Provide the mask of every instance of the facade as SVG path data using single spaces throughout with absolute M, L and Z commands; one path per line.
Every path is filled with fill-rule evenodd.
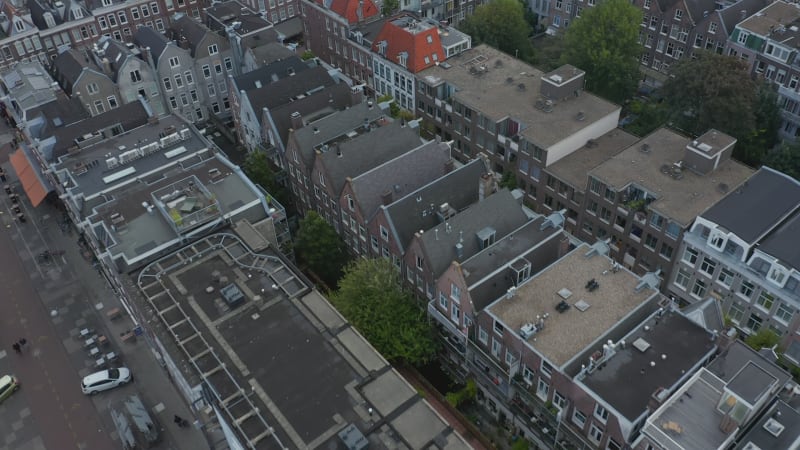
M 718 203 L 698 216 L 688 231 L 678 252 L 674 269 L 667 288 L 670 294 L 684 302 L 692 303 L 711 297 L 719 301 L 726 316 L 734 326 L 747 335 L 767 328 L 782 337 L 782 345 L 787 346 L 797 339 L 800 316 L 796 313 L 800 307 L 800 264 L 793 249 L 798 225 L 800 206 L 800 182 L 764 166 L 743 184 L 734 188 Z
M 208 69 L 208 77 L 205 77 L 203 72 L 197 73 L 194 60 L 188 50 L 183 48 L 152 28 L 142 27 L 136 32 L 135 42 L 139 49 L 157 73 L 160 96 L 164 99 L 167 109 L 172 113 L 179 114 L 193 122 L 200 122 L 210 118 L 206 105 L 210 103 L 206 97 L 207 93 L 213 92 L 216 100 L 216 83 L 206 81 L 211 79 L 211 68 Z
M 256 68 L 245 69 L 244 57 L 246 52 L 278 41 L 278 34 L 274 28 L 272 23 L 265 19 L 266 15 L 262 13 L 257 13 L 235 0 L 230 0 L 225 2 L 219 2 L 205 9 L 205 24 L 210 30 L 227 36 L 231 47 L 235 70 L 235 75 L 247 72 Z
M 83 54 L 77 50 L 69 49 L 58 56 L 53 62 L 51 69 L 53 77 L 58 82 L 65 93 L 72 97 L 78 98 L 91 115 L 101 114 L 107 110 L 115 109 L 120 106 L 119 90 L 115 82 L 110 77 L 110 62 L 108 68 L 109 74 L 105 73 L 104 68 L 95 65 L 89 53 Z

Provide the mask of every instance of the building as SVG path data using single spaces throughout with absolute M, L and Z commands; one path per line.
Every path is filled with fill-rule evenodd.
M 164 35 L 149 27 L 140 27 L 134 37 L 134 41 L 150 65 L 155 69 L 159 82 L 160 95 L 164 100 L 169 111 L 173 113 L 179 114 L 193 122 L 200 122 L 210 118 L 206 105 L 210 102 L 205 97 L 212 93 L 215 100 L 217 84 L 211 81 L 211 67 L 201 67 L 205 72 L 196 72 L 194 59 L 188 50 L 169 40 Z
M 768 329 L 783 337 L 782 342 L 785 347 L 795 340 L 800 318 L 796 312 L 800 307 L 800 265 L 793 244 L 800 221 L 800 182 L 764 166 L 743 184 L 731 186 L 727 195 L 712 207 L 699 215 L 686 233 L 667 287 L 669 293 L 684 302 L 694 303 L 712 296 L 719 301 L 727 318 L 739 329 L 747 334 L 755 333 L 762 329 Z
M 136 289 L 130 293 L 136 310 L 153 309 L 160 321 L 148 329 L 153 344 L 163 354 L 172 378 L 180 381 L 188 400 L 208 418 L 228 430 L 225 435 L 229 447 L 261 449 L 284 448 L 361 448 L 468 449 L 469 445 L 339 314 L 320 293 L 310 288 L 310 283 L 253 231 L 237 229 L 210 234 L 152 263 L 131 277 Z M 189 257 L 191 263 L 174 264 Z M 206 397 L 196 396 L 202 389 Z M 232 304 L 227 298 L 238 299 Z
M 60 54 L 53 62 L 51 67 L 53 78 L 57 80 L 64 92 L 69 96 L 78 98 L 90 114 L 96 115 L 120 106 L 119 90 L 115 82 L 109 76 L 111 70 L 109 61 L 109 68 L 105 69 L 95 65 L 89 53 L 83 53 L 73 49 L 69 49 Z M 104 73 L 108 70 L 109 74 Z
M 242 73 L 247 73 L 256 70 L 261 67 L 266 66 L 274 62 L 288 58 L 296 54 L 285 46 L 276 42 L 272 42 L 259 46 L 246 48 L 243 52 Z
M 584 71 L 567 65 L 546 75 L 531 66 L 486 45 L 482 45 L 452 57 L 445 62 L 417 73 L 417 113 L 434 133 L 446 141 L 454 140 L 454 156 L 463 162 L 483 154 L 487 155 L 495 172 L 514 171 L 520 181 L 531 183 L 530 173 L 533 167 L 544 168 L 582 147 L 586 143 L 617 127 L 620 107 L 583 91 Z
M 12 127 L 21 126 L 28 118 L 28 111 L 55 100 L 60 90 L 57 83 L 39 62 L 23 62 L 10 69 L 5 71 L 0 76 L 0 86 L 2 90 L 2 107 Z
M 714 129 L 693 140 L 663 127 L 589 171 L 582 211 L 578 219 L 578 237 L 584 240 L 600 239 L 609 241 L 612 257 L 638 274 L 659 271 L 664 280 L 669 279 L 673 263 L 677 258 L 683 234 L 691 225 L 695 218 L 724 197 L 728 191 L 743 183 L 753 173 L 751 169 L 729 158 L 736 140 Z M 548 177 L 545 192 L 554 198 L 556 188 L 555 181 Z
M 299 15 L 300 8 L 299 4 L 299 0 L 241 0 L 241 3 L 250 10 L 256 12 L 266 20 L 273 24 L 278 24 L 288 20 Z
M 265 19 L 265 15 L 257 13 L 235 0 L 230 0 L 225 2 L 220 2 L 205 9 L 205 24 L 210 30 L 227 36 L 230 43 L 234 60 L 234 74 L 238 75 L 255 69 L 244 70 L 244 55 L 247 50 L 278 42 L 278 34 L 272 23 Z
M 772 404 L 756 424 L 743 436 L 738 441 L 737 450 L 754 449 L 759 448 L 763 449 L 770 448 L 795 448 L 800 445 L 800 412 L 785 402 L 780 400 Z

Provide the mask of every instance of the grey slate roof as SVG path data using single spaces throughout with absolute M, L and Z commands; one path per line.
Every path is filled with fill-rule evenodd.
M 315 67 L 315 68 L 303 71 L 293 76 L 284 78 L 261 88 L 250 90 L 247 94 L 253 109 L 261 124 L 262 116 L 261 112 L 263 108 L 271 109 L 283 105 L 292 101 L 299 95 L 309 95 L 314 91 L 337 83 L 327 72 L 323 67 Z
M 91 67 L 94 65 L 90 61 L 86 61 L 86 56 L 82 54 L 79 50 L 73 49 L 68 49 L 57 56 L 53 62 L 52 67 L 54 76 L 68 94 L 72 94 L 72 87 L 80 77 L 85 67 Z
M 208 32 L 212 32 L 206 27 L 186 14 L 173 21 L 168 31 L 167 35 L 177 42 L 184 38 L 188 41 L 190 50 L 191 56 L 195 57 L 197 47 L 201 42 Z
M 255 46 L 250 49 L 256 62 L 259 64 L 268 65 L 276 61 L 288 58 L 295 54 L 285 46 L 276 42 L 270 42 L 263 45 Z
M 709 331 L 715 331 L 722 332 L 725 328 L 723 315 L 718 301 L 710 297 L 707 299 L 699 302 L 693 303 L 681 310 L 688 318 Z
M 759 249 L 764 252 L 779 259 L 785 265 L 796 270 L 800 270 L 800 238 L 800 212 L 795 212 L 793 217 L 783 224 L 777 229 L 771 232 L 759 245 Z
M 501 239 L 530 220 L 523 210 L 520 202 L 506 189 L 502 189 L 454 216 L 445 223 L 441 223 L 435 226 L 433 230 L 428 230 L 419 237 L 434 277 L 438 278 L 452 261 L 463 261 L 473 256 L 482 250 L 481 240 L 476 234 L 490 226 L 495 232 L 495 241 Z M 455 247 L 459 242 L 463 247 L 463 256 L 459 259 Z
M 338 143 L 338 153 L 332 149 L 320 155 L 321 161 L 326 170 L 332 190 L 337 194 L 341 192 L 347 177 L 355 177 L 381 164 L 407 152 L 419 146 L 421 141 L 417 130 L 408 127 L 402 128 L 399 123 L 395 122 L 388 125 L 376 128 L 370 132 L 364 133 L 352 140 Z
M 751 405 L 755 405 L 760 398 L 767 392 L 776 385 L 779 379 L 752 361 L 748 361 L 740 370 L 729 382 L 726 387 L 732 392 Z
M 288 58 L 276 61 L 252 71 L 233 78 L 234 86 L 239 90 L 249 91 L 260 87 L 264 87 L 273 82 L 289 76 L 293 73 L 296 74 L 309 69 L 309 66 L 297 56 L 290 56 Z
M 646 332 L 641 325 L 633 334 L 626 337 L 627 346 L 621 349 L 605 363 L 602 370 L 596 370 L 584 379 L 584 384 L 607 402 L 629 420 L 633 421 L 646 411 L 650 398 L 660 387 L 669 388 L 683 378 L 691 376 L 690 369 L 701 362 L 716 347 L 708 332 L 678 312 L 669 311 L 658 319 L 658 325 L 653 318 L 645 323 L 651 328 Z M 651 344 L 644 353 L 632 344 L 640 338 Z M 656 366 L 651 368 L 650 362 L 655 362 Z M 661 355 L 666 355 L 666 360 L 662 359 Z
M 296 36 L 302 34 L 303 30 L 302 21 L 299 15 L 279 23 L 275 25 L 275 29 L 278 33 L 278 38 L 282 41 Z
M 37 126 L 31 119 L 31 133 L 34 138 L 43 139 L 55 133 L 58 128 L 69 126 L 79 121 L 87 119 L 90 115 L 87 110 L 83 107 L 81 100 L 77 97 L 73 98 L 68 97 L 65 93 L 59 92 L 55 100 L 31 109 L 27 116 L 32 119 L 40 115 L 44 120 L 43 126 Z
M 784 174 L 764 166 L 738 188 L 731 192 L 704 213 L 702 217 L 715 223 L 734 233 L 740 238 L 749 243 L 755 243 L 785 218 L 800 205 L 800 182 Z
M 385 115 L 384 111 L 375 106 L 369 107 L 367 103 L 361 103 L 350 108 L 325 117 L 307 124 L 302 128 L 294 131 L 294 138 L 297 143 L 299 155 L 309 169 L 313 163 L 315 154 L 315 147 L 347 133 L 363 125 L 365 119 L 371 122 Z
M 112 74 L 111 77 L 116 83 L 119 78 L 119 69 L 132 54 L 128 48 L 123 43 L 107 37 L 103 37 L 98 41 L 98 45 L 104 52 L 104 57 L 109 59 Z
M 721 10 L 717 11 L 721 19 L 723 27 L 725 31 L 725 36 L 729 36 L 733 31 L 736 25 L 746 19 L 749 15 L 761 10 L 770 3 L 765 0 L 740 0 L 737 2 L 732 4 Z M 742 11 L 746 12 L 743 18 L 742 16 Z
M 368 171 L 352 179 L 351 183 L 355 196 L 363 214 L 367 221 L 371 220 L 382 200 L 382 195 L 388 191 L 395 198 L 401 197 L 436 179 L 445 173 L 444 169 L 445 163 L 451 159 L 450 146 L 443 142 L 431 141 L 421 145 L 415 149 Z
M 743 436 L 739 440 L 739 445 L 735 448 L 738 450 L 743 450 L 748 443 L 751 442 L 761 449 L 797 449 L 800 445 L 800 412 L 781 400 L 771 406 L 755 425 Z M 784 428 L 776 435 L 771 432 L 765 427 L 768 421 L 776 422 Z
M 404 251 L 416 231 L 423 230 L 429 230 L 437 225 L 439 221 L 435 213 L 436 209 L 443 203 L 447 203 L 458 212 L 477 202 L 480 177 L 486 172 L 486 167 L 482 160 L 476 159 L 411 193 L 387 206 L 381 206 L 385 211 L 391 232 L 399 247 Z
M 134 35 L 134 41 L 140 48 L 148 48 L 149 46 L 153 60 L 157 67 L 160 57 L 167 46 L 169 41 L 164 35 L 147 26 L 143 26 L 138 29 Z
M 713 12 L 716 8 L 716 0 L 683 0 L 686 6 L 691 19 L 694 23 L 698 23 L 704 18 L 704 14 Z
M 326 116 L 344 108 L 351 106 L 352 97 L 349 86 L 343 83 L 339 83 L 325 88 L 301 99 L 279 106 L 270 110 L 270 116 L 277 130 L 281 143 L 285 146 L 292 125 L 291 114 L 298 111 L 305 119 L 313 120 L 322 116 Z
M 706 368 L 715 375 L 727 383 L 731 381 L 744 366 L 751 362 L 755 362 L 758 366 L 766 371 L 778 380 L 778 385 L 782 386 L 790 379 L 790 375 L 782 369 L 770 361 L 766 360 L 757 352 L 742 342 L 737 339 L 729 348 L 718 355 Z

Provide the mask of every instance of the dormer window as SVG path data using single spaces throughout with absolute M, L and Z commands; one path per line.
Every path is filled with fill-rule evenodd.
M 78 7 L 76 7 L 72 9 L 72 14 L 75 19 L 79 19 L 83 18 L 83 12 L 82 8 Z
M 768 279 L 772 282 L 779 286 L 783 286 L 787 278 L 787 271 L 781 266 L 777 264 L 773 264 L 768 274 Z
M 102 5 L 105 6 L 111 6 L 112 4 L 112 0 L 102 0 Z
M 21 31 L 20 32 L 25 30 L 25 25 L 23 21 L 22 20 L 19 20 L 15 21 L 15 27 L 17 31 Z
M 715 233 L 711 233 L 711 236 L 708 242 L 711 246 L 718 250 L 723 250 L 726 240 L 724 236 L 717 232 L 713 232 Z
M 398 54 L 398 61 L 401 66 L 406 67 L 407 67 L 408 52 L 402 52 Z
M 208 51 L 209 55 L 213 55 L 218 53 L 218 48 L 217 44 L 213 44 L 209 46 L 208 47 Z

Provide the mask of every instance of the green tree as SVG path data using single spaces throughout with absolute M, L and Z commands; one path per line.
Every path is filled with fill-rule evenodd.
M 278 182 L 276 173 L 271 162 L 264 151 L 254 151 L 247 156 L 242 166 L 243 170 L 250 180 L 262 187 L 285 208 L 288 216 L 294 215 L 293 203 L 286 187 Z
M 772 85 L 765 82 L 759 84 L 754 109 L 754 129 L 740 138 L 734 150 L 734 156 L 739 160 L 754 167 L 761 166 L 770 149 L 774 148 L 779 142 L 778 131 L 782 121 L 778 104 L 778 95 Z
M 800 144 L 796 143 L 784 143 L 772 151 L 768 152 L 763 162 L 766 166 L 782 172 L 796 179 L 800 180 Z
M 763 328 L 756 333 L 749 336 L 745 339 L 745 343 L 755 350 L 759 350 L 763 348 L 771 348 L 780 342 L 780 337 L 772 331 L 766 328 Z
M 525 9 L 519 0 L 492 0 L 475 9 L 474 14 L 461 22 L 460 30 L 470 35 L 473 40 L 473 45 L 484 43 L 516 57 L 526 60 L 534 54 L 529 38 L 531 31 L 531 27 L 526 20 Z
M 388 16 L 392 14 L 398 10 L 400 6 L 399 0 L 384 0 L 382 7 L 382 11 L 381 11 L 384 16 Z
M 427 362 L 436 355 L 436 347 L 433 329 L 427 320 L 425 312 L 417 307 L 411 295 L 400 288 L 400 274 L 390 261 L 382 258 L 368 259 L 359 258 L 346 268 L 345 274 L 339 282 L 339 288 L 329 297 L 332 303 L 387 360 L 418 365 Z
M 572 22 L 565 35 L 565 50 L 562 61 L 571 64 L 585 71 L 587 89 L 609 100 L 620 103 L 634 95 L 640 77 L 639 66 L 639 58 L 643 47 L 638 41 L 639 30 L 642 19 L 642 12 L 628 0 L 605 0 L 594 7 L 585 9 L 579 18 Z
M 499 187 L 504 188 L 508 188 L 506 189 L 512 190 L 516 189 L 518 186 L 516 177 L 513 171 L 509 170 L 509 171 L 504 172 L 499 183 L 498 182 Z
M 329 286 L 333 287 L 341 277 L 344 269 L 349 261 L 349 257 L 345 244 L 333 228 L 321 217 L 316 212 L 311 211 L 301 220 L 298 232 L 294 242 L 294 249 L 299 260 L 303 263 L 316 275 Z

